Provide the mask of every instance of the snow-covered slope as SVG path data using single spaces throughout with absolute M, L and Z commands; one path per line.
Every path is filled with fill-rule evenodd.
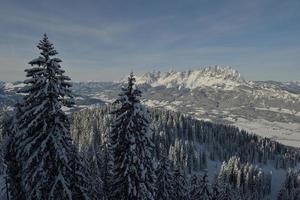
M 147 73 L 141 76 L 137 77 L 137 81 L 141 86 L 146 88 L 145 99 L 145 103 L 149 106 L 154 107 L 158 107 L 191 114 L 197 118 L 218 123 L 231 124 L 263 136 L 269 137 L 289 145 L 300 147 L 300 86 L 299 82 L 254 81 L 245 81 L 238 72 L 228 67 L 224 68 L 217 66 L 183 72 L 171 72 L 163 73 L 159 72 Z

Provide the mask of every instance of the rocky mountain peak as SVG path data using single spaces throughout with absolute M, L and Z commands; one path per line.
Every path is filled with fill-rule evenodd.
M 146 73 L 143 75 L 137 77 L 137 84 L 148 84 L 155 87 L 158 86 L 165 86 L 169 88 L 176 87 L 183 87 L 191 89 L 208 86 L 219 87 L 230 89 L 238 85 L 244 81 L 241 77 L 240 73 L 236 70 L 229 67 L 213 66 L 202 68 L 197 69 L 184 71 L 180 72 L 172 70 L 173 71 L 165 72 L 155 71 Z

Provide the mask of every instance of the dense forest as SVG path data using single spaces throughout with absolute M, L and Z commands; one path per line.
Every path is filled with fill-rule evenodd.
M 209 193 L 213 192 L 213 187 L 217 187 L 220 193 L 220 188 L 224 189 L 223 194 L 227 192 L 231 195 L 236 197 L 238 194 L 240 199 L 261 199 L 268 198 L 271 192 L 271 188 L 272 174 L 261 169 L 257 166 L 271 165 L 275 168 L 281 168 L 286 169 L 295 167 L 299 161 L 299 154 L 298 149 L 292 147 L 288 147 L 272 140 L 248 133 L 235 127 L 207 122 L 198 120 L 186 115 L 165 110 L 150 109 L 150 125 L 153 135 L 155 158 L 158 162 L 158 171 L 163 169 L 171 172 L 158 172 L 157 176 L 168 182 L 172 180 L 175 172 L 181 171 L 181 178 L 186 180 L 179 182 L 187 184 L 182 188 L 189 187 L 184 193 L 196 186 L 191 186 L 196 183 L 202 185 L 201 180 L 208 169 L 208 162 L 213 161 L 224 162 L 219 172 L 215 172 L 215 177 L 208 183 Z M 109 136 L 111 132 L 110 124 L 114 122 L 114 116 L 110 112 L 115 109 L 113 105 L 106 105 L 98 108 L 86 109 L 78 112 L 72 113 L 71 118 L 72 122 L 71 129 L 72 138 L 83 152 L 91 146 L 96 147 L 100 153 L 99 159 L 107 158 L 107 148 Z M 167 188 L 172 186 L 165 183 L 157 183 L 163 185 Z M 194 180 L 196 175 L 197 181 Z
M 278 168 L 284 168 L 295 167 L 299 161 L 300 155 L 298 149 L 286 146 L 270 139 L 251 134 L 232 126 L 217 124 L 198 120 L 186 115 L 166 110 L 150 109 L 150 125 L 153 132 L 153 139 L 155 146 L 155 157 L 160 160 L 161 149 L 165 148 L 173 165 L 179 166 L 184 169 L 189 173 L 206 169 L 207 159 L 214 160 L 225 161 L 229 160 L 232 156 L 238 156 L 243 163 L 262 164 L 271 164 Z M 110 132 L 110 125 L 114 120 L 114 116 L 110 114 L 113 109 L 113 105 L 108 105 L 97 108 L 89 109 L 85 109 L 79 112 L 72 113 L 71 118 L 72 123 L 71 128 L 72 137 L 81 149 L 91 144 L 91 142 L 100 145 L 105 145 Z

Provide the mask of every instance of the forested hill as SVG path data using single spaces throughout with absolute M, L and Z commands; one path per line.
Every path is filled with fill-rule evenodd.
M 251 163 L 261 165 L 272 165 L 276 168 L 282 168 L 286 169 L 290 167 L 295 167 L 299 161 L 299 149 L 283 145 L 275 141 L 252 134 L 250 134 L 233 126 L 217 124 L 198 120 L 186 115 L 170 111 L 154 109 L 150 109 L 151 126 L 153 131 L 156 154 L 156 158 L 160 158 L 161 148 L 166 149 L 169 157 L 173 165 L 180 166 L 188 172 L 199 171 L 206 168 L 208 160 L 225 161 L 234 156 L 238 156 L 243 163 Z M 72 121 L 71 133 L 74 140 L 82 149 L 90 144 L 95 144 L 104 145 L 109 132 L 112 116 L 109 114 L 111 110 L 111 106 L 102 106 L 102 107 L 91 109 L 86 109 L 76 112 L 71 115 Z

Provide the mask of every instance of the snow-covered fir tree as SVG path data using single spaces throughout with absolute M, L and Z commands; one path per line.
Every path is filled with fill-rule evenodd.
M 71 85 L 69 82 L 70 78 L 64 75 L 65 71 L 61 69 L 61 59 L 54 57 L 58 54 L 45 33 L 43 38 L 39 43 L 37 47 L 41 51 L 39 57 L 29 62 L 29 64 L 34 67 L 25 70 L 27 74 L 28 79 L 24 81 L 26 85 L 20 92 L 25 94 L 22 102 L 17 106 L 15 127 L 14 144 L 16 152 L 16 160 L 20 166 L 20 173 L 21 189 L 24 193 L 23 199 L 30 200 L 54 199 L 58 200 L 75 199 L 88 199 L 86 188 L 85 178 L 80 170 L 82 169 L 80 161 L 76 147 L 72 143 L 69 129 L 70 127 L 68 117 L 62 110 L 62 106 L 72 106 L 74 103 L 70 89 Z M 10 192 L 15 193 L 12 189 Z
M 113 123 L 110 137 L 111 147 L 113 158 L 112 181 L 111 186 L 112 189 L 110 199 L 115 200 L 153 200 L 155 197 L 155 183 L 154 158 L 154 146 L 152 142 L 152 134 L 149 125 L 149 118 L 147 109 L 140 103 L 141 91 L 134 86 L 135 80 L 133 73 L 131 73 L 128 79 L 127 87 L 122 88 L 122 92 L 115 102 L 116 109 L 111 113 L 115 115 L 115 122 Z
M 157 188 L 155 200 L 171 200 L 173 196 L 174 190 L 173 192 L 174 179 L 173 170 L 171 167 L 170 161 L 169 160 L 165 154 L 162 154 L 159 162 L 156 175 L 157 175 L 156 188 Z

